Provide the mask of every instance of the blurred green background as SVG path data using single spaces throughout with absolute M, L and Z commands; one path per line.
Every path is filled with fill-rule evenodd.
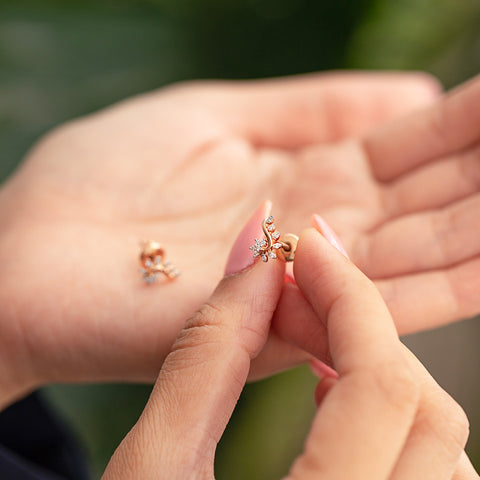
M 379 69 L 416 69 L 428 71 L 438 76 L 448 88 L 476 74 L 480 69 L 480 2 L 476 0 L 187 0 L 10 1 L 0 0 L 0 175 L 2 179 L 12 171 L 34 141 L 51 127 L 73 117 L 90 112 L 130 95 L 181 80 L 197 78 L 254 78 L 342 68 Z M 281 477 L 300 450 L 314 410 L 313 395 L 315 380 L 307 368 L 301 368 L 247 387 L 218 450 L 216 473 L 218 478 L 267 480 Z M 95 386 L 55 386 L 46 388 L 45 393 L 70 422 L 85 446 L 91 462 L 92 477 L 98 477 L 116 446 L 138 417 L 150 391 L 146 386 L 99 385 Z M 480 466 L 480 418 L 477 407 L 480 398 L 478 376 L 480 357 L 476 339 L 480 336 L 479 321 L 472 320 L 435 332 L 424 333 L 405 340 L 444 386 L 466 409 L 472 421 L 472 433 L 468 448 L 476 467 Z

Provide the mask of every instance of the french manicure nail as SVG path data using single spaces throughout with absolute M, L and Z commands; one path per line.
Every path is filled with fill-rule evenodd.
M 247 222 L 239 234 L 232 248 L 226 264 L 225 275 L 230 275 L 238 272 L 248 267 L 254 263 L 254 259 L 251 251 L 249 248 L 254 242 L 256 238 L 262 238 L 263 233 L 262 226 L 262 221 L 271 214 L 272 202 L 267 200 L 260 205 Z
M 337 236 L 330 226 L 323 220 L 324 219 L 315 213 L 312 217 L 312 223 L 315 228 L 322 234 L 327 241 L 347 258 L 349 257 L 345 249 Z

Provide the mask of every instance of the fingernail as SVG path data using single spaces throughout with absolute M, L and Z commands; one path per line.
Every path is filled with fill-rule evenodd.
M 347 258 L 349 257 L 345 249 L 337 236 L 330 226 L 323 220 L 324 219 L 315 213 L 312 217 L 312 224 L 324 237 L 327 241 Z
M 338 375 L 336 371 L 323 362 L 317 359 L 313 359 L 308 362 L 310 367 L 312 371 L 317 377 L 321 379 L 326 378 L 338 378 Z
M 272 207 L 272 201 L 266 200 L 260 205 L 247 222 L 239 234 L 232 248 L 226 264 L 225 275 L 230 275 L 238 272 L 248 267 L 254 263 L 253 254 L 249 247 L 254 244 L 255 239 L 261 239 L 263 235 L 262 225 L 262 221 L 270 215 Z
M 294 285 L 296 285 L 296 283 L 295 279 L 293 275 L 287 272 L 285 275 L 284 283 L 290 283 Z

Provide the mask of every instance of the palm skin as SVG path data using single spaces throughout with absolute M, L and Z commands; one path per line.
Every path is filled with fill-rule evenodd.
M 271 198 L 280 232 L 297 232 L 308 225 L 311 213 L 321 213 L 337 232 L 354 262 L 375 280 L 388 303 L 401 334 L 468 316 L 479 308 L 472 285 L 465 281 L 454 295 L 446 279 L 453 266 L 463 265 L 462 275 L 470 277 L 480 269 L 474 250 L 465 258 L 444 257 L 444 263 L 433 257 L 425 264 L 425 252 L 411 240 L 407 252 L 401 240 L 416 236 L 414 216 L 476 198 L 476 186 L 458 185 L 458 192 L 424 207 L 411 201 L 403 212 L 395 200 L 408 179 L 415 184 L 424 167 L 415 165 L 409 173 L 394 174 L 381 168 L 392 160 L 380 153 L 396 143 L 409 157 L 408 147 L 418 139 L 413 128 L 427 113 L 419 112 L 386 128 L 373 129 L 376 125 L 433 101 L 437 90 L 432 80 L 421 76 L 351 74 L 245 84 L 197 84 L 175 87 L 128 101 L 103 112 L 68 124 L 53 132 L 37 145 L 16 174 L 5 184 L 0 195 L 0 216 L 4 232 L 0 241 L 1 278 L 0 293 L 4 312 L 0 328 L 3 355 L 16 365 L 18 375 L 30 387 L 50 381 L 153 380 L 183 321 L 207 298 L 222 275 L 228 252 L 244 221 L 264 198 Z M 178 281 L 149 286 L 142 284 L 138 270 L 139 240 L 156 239 L 166 247 L 168 257 L 183 271 Z M 285 361 L 276 354 L 260 357 L 262 375 L 296 362 L 303 354 L 274 337 L 275 349 L 285 348 Z M 467 87 L 469 100 L 464 102 L 464 115 L 477 115 L 471 102 L 480 103 L 479 81 Z M 431 152 L 438 164 L 468 146 L 464 144 L 440 151 L 432 144 Z M 421 287 L 433 275 L 441 290 L 422 298 L 422 308 L 409 310 L 432 284 Z M 439 307 L 442 295 L 455 296 L 455 306 L 448 311 Z M 463 224 L 458 226 L 458 238 L 466 243 Z

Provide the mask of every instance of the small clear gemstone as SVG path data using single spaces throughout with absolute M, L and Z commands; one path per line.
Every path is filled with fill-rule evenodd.
M 146 267 L 151 267 L 153 264 L 151 260 L 150 259 L 146 259 L 144 263 Z
M 275 226 L 276 225 L 272 224 L 268 226 L 268 231 L 273 232 L 275 230 Z
M 275 259 L 277 258 L 277 255 L 273 252 L 269 252 L 268 254 L 270 258 Z
M 264 262 L 267 262 L 268 261 L 268 257 L 264 254 L 262 254 L 261 257 Z
M 155 265 L 159 265 L 161 262 L 161 258 L 160 256 L 156 256 L 154 260 Z
M 274 217 L 272 216 L 270 216 L 265 220 L 267 224 L 270 224 L 274 222 Z
M 283 246 L 282 245 L 281 243 L 277 243 L 273 244 L 272 248 L 275 249 L 279 249 Z
M 259 255 L 263 252 L 264 248 L 266 245 L 267 244 L 265 239 L 259 240 L 260 239 L 255 239 L 254 245 L 250 247 L 249 247 L 254 253 L 254 257 L 258 256 Z
M 280 233 L 279 232 L 275 232 L 272 236 L 274 240 L 278 240 L 280 236 Z

